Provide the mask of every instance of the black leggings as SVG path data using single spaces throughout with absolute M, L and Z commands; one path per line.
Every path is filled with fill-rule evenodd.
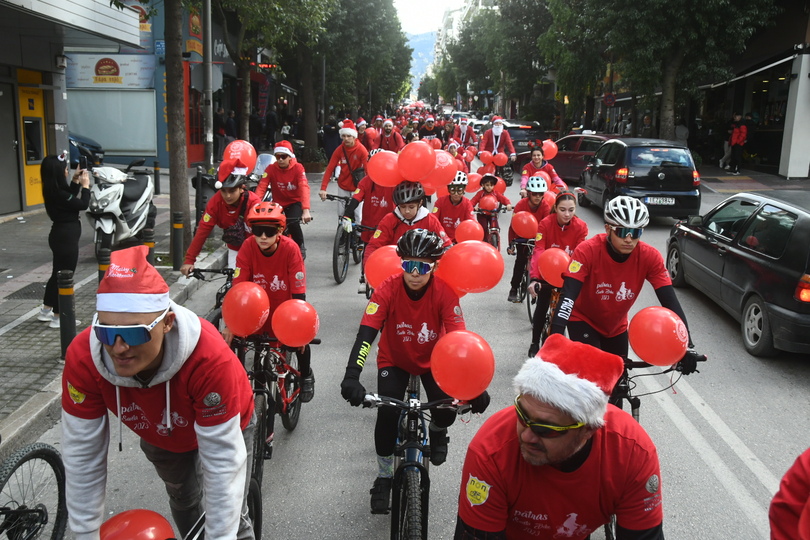
M 78 220 L 70 222 L 53 222 L 47 242 L 53 254 L 53 262 L 52 273 L 46 285 L 43 301 L 43 305 L 52 307 L 55 314 L 59 312 L 58 299 L 57 275 L 60 270 L 70 270 L 75 272 L 78 263 L 79 249 L 79 242 L 81 234 L 81 222 Z
M 289 233 L 291 238 L 296 242 L 303 253 L 305 249 L 303 232 L 301 226 L 301 218 L 303 213 L 302 202 L 295 202 L 284 208 L 284 213 L 288 220 L 287 223 L 287 230 Z
M 534 283 L 530 285 L 541 287 L 540 288 L 537 299 L 532 325 L 532 343 L 539 343 L 540 338 L 546 319 L 551 297 L 553 286 L 547 282 L 542 280 L 538 283 Z M 525 301 L 529 301 L 528 296 Z
M 377 419 L 375 427 L 375 448 L 378 456 L 391 456 L 395 451 L 400 411 L 397 407 L 382 406 L 377 409 Z M 408 386 L 410 375 L 407 371 L 397 367 L 385 367 L 378 370 L 378 378 L 377 387 L 379 395 L 390 397 L 403 400 Z M 431 373 L 427 372 L 421 376 L 421 382 L 428 400 L 432 401 L 450 397 L 442 391 L 435 382 Z M 452 409 L 431 409 L 432 422 L 436 427 L 445 428 L 449 426 L 455 421 L 456 411 Z
M 529 259 L 528 245 L 523 244 L 516 244 L 516 255 L 511 282 L 511 289 L 517 289 L 520 285 L 521 280 Z
M 582 321 L 569 321 L 567 325 L 568 335 L 571 340 L 588 344 L 607 352 L 626 358 L 628 354 L 628 336 L 627 331 L 612 337 L 606 337 L 601 335 L 591 326 L 587 323 Z

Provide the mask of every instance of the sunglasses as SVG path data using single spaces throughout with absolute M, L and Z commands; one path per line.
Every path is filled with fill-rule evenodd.
M 279 155 L 275 155 L 276 160 L 281 160 L 288 159 L 290 156 L 286 154 L 281 154 Z
M 519 420 L 523 426 L 528 428 L 537 436 L 541 438 L 548 439 L 558 438 L 563 436 L 569 431 L 583 427 L 585 424 L 581 422 L 567 426 L 559 426 L 530 422 L 525 414 L 519 405 L 520 395 L 515 398 L 514 406 L 516 410 Z
M 274 236 L 279 233 L 279 228 L 275 226 L 256 225 L 252 225 L 251 230 L 252 234 L 257 237 L 264 235 L 268 238 L 272 238 Z
M 458 193 L 462 193 L 465 191 L 465 187 L 461 186 L 450 186 L 452 187 L 448 187 L 448 191 L 451 192 Z
M 114 345 L 117 337 L 119 337 L 130 347 L 141 345 L 151 340 L 151 330 L 161 321 L 165 318 L 170 308 L 166 308 L 166 310 L 149 325 L 142 324 L 136 325 L 104 325 L 98 323 L 98 314 L 95 314 L 92 325 L 96 336 L 101 343 L 110 346 Z
M 610 225 L 610 229 L 620 238 L 626 238 L 629 234 L 632 239 L 639 239 L 643 232 L 643 228 L 639 228 L 619 227 Z
M 402 267 L 405 272 L 411 274 L 415 269 L 419 275 L 425 275 L 429 273 L 435 266 L 436 262 L 430 263 L 420 261 L 408 260 L 402 260 Z

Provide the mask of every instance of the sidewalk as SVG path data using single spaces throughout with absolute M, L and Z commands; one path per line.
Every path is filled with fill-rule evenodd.
M 810 187 L 810 179 L 786 179 L 775 175 L 743 168 L 739 176 L 733 175 L 728 171 L 721 169 L 717 165 L 703 164 L 700 169 L 702 186 L 712 192 L 732 194 L 744 191 L 751 191 L 799 189 L 806 189 Z

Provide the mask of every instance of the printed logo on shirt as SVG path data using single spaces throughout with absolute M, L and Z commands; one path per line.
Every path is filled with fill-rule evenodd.
M 75 388 L 72 384 L 68 382 L 67 386 L 70 398 L 76 404 L 81 404 L 86 399 L 86 395 Z
M 486 502 L 492 486 L 473 476 L 471 474 L 465 488 L 466 496 L 469 503 L 473 506 L 480 505 Z
M 353 195 L 355 195 L 359 193 L 360 191 L 358 187 L 353 193 Z
M 238 267 L 237 266 L 234 270 L 234 272 L 233 277 L 235 278 L 239 277 L 240 273 L 241 273 L 241 269 Z
M 374 232 L 373 238 L 377 238 L 381 235 L 381 231 L 378 229 Z
M 213 218 L 207 213 L 205 213 L 203 217 L 203 221 L 206 223 L 210 221 Z
M 453 311 L 455 315 L 460 317 L 462 315 L 462 311 L 460 307 L 461 306 L 455 306 Z
M 365 313 L 371 315 L 375 314 L 378 310 L 379 306 L 377 303 L 369 302 L 366 308 Z
M 424 344 L 433 341 L 437 338 L 436 332 L 428 328 L 426 322 L 423 322 L 420 330 L 417 336 L 417 342 L 420 344 Z
M 300 280 L 299 281 L 304 279 L 304 273 L 300 271 L 299 271 L 294 276 L 296 280 Z
M 568 270 L 571 273 L 576 273 L 581 269 L 582 263 L 578 261 L 574 260 L 572 260 L 569 265 Z
M 203 402 L 207 407 L 215 407 L 221 403 L 221 395 L 215 392 L 211 392 L 204 397 Z
M 432 209 L 432 213 L 437 213 L 439 209 L 438 207 L 434 206 L 433 211 Z
M 273 279 L 269 285 L 270 290 L 274 292 L 280 290 L 286 291 L 288 287 L 284 280 L 280 279 L 278 275 L 274 275 Z
M 660 485 L 660 480 L 657 474 L 652 474 L 648 479 L 645 485 L 646 490 L 650 493 L 655 493 L 659 491 Z
M 616 295 L 616 301 L 632 301 L 635 297 L 635 293 L 631 290 L 627 288 L 625 282 L 622 282 Z
M 556 538 L 567 537 L 571 538 L 575 537 L 579 538 L 588 535 L 589 531 L 587 525 L 577 523 L 578 513 L 568 513 L 566 519 L 562 526 L 558 527 L 554 536 Z
M 543 236 L 543 234 L 538 232 L 536 235 L 535 240 L 536 242 L 542 240 Z

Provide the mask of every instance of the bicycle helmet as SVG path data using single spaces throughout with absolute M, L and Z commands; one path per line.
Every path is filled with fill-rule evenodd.
M 419 202 L 424 198 L 425 192 L 422 186 L 419 182 L 403 181 L 394 188 L 393 195 L 394 204 L 399 205 L 414 202 Z
M 544 193 L 548 190 L 548 186 L 546 181 L 543 177 L 539 176 L 533 176 L 528 179 L 526 186 L 526 190 L 529 192 L 538 193 Z
M 216 183 L 221 185 L 216 189 L 227 188 L 234 188 L 246 184 L 247 180 L 247 176 L 243 174 L 230 173 L 225 180 L 221 182 Z
M 487 183 L 492 183 L 493 185 L 497 185 L 498 181 L 498 177 L 495 175 L 491 173 L 487 173 L 482 176 L 482 177 L 480 181 L 480 185 L 483 185 Z
M 642 202 L 635 198 L 628 196 L 619 196 L 612 199 L 605 205 L 604 212 L 604 219 L 606 223 L 619 227 L 636 228 L 644 228 L 649 222 L 649 212 L 646 206 Z
M 462 186 L 466 187 L 468 185 L 468 181 L 467 174 L 462 171 L 458 171 L 455 176 L 453 180 L 449 184 L 449 186 Z
M 428 230 L 419 228 L 406 231 L 400 238 L 397 243 L 397 254 L 402 258 L 416 258 L 436 260 L 442 257 L 445 250 L 443 241 L 437 233 Z
M 379 148 L 369 151 L 368 158 L 370 160 L 372 156 L 373 156 L 378 153 L 384 151 L 383 149 Z
M 268 201 L 259 203 L 253 206 L 246 217 L 246 221 L 249 226 L 255 223 L 265 223 L 277 225 L 280 229 L 284 229 L 286 225 L 286 217 L 281 206 L 277 203 Z

